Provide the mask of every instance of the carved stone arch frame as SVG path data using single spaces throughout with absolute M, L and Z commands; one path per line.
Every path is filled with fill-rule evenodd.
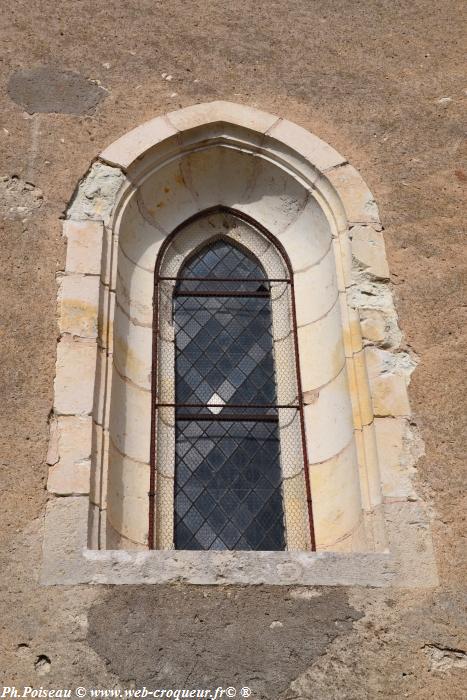
M 59 337 L 54 406 L 48 462 L 50 466 L 48 488 L 52 496 L 47 508 L 42 579 L 46 583 L 108 582 L 119 583 L 186 581 L 194 583 L 271 583 L 435 586 L 437 580 L 427 512 L 411 481 L 421 442 L 412 427 L 406 388 L 415 363 L 400 347 L 401 337 L 393 304 L 381 227 L 375 200 L 356 170 L 327 144 L 295 124 L 249 107 L 223 102 L 192 106 L 145 123 L 111 145 L 99 156 L 77 188 L 63 225 L 68 244 L 65 270 L 59 276 Z M 158 251 L 169 234 L 191 216 L 219 205 L 235 209 L 267 229 L 284 247 L 293 267 L 310 477 L 318 551 L 256 552 L 179 552 L 147 550 L 148 529 L 137 513 L 148 500 L 151 405 L 150 378 L 153 274 Z

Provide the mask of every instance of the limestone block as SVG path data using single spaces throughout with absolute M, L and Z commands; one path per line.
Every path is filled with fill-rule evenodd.
M 345 360 L 342 332 L 342 324 L 339 304 L 335 305 L 323 318 L 315 322 L 298 328 L 298 340 L 300 355 L 302 387 L 304 392 L 316 389 L 326 384 L 340 373 L 343 367 Z
M 95 394 L 93 410 L 93 417 L 95 422 L 107 428 L 109 425 L 109 417 L 111 402 L 111 391 L 113 376 L 113 357 L 107 353 L 105 349 L 98 349 L 97 355 L 95 379 Z
M 92 503 L 89 503 L 88 524 L 88 530 L 87 545 L 89 549 L 99 550 L 104 548 L 106 543 L 105 531 L 106 519 L 106 511 L 101 509 L 96 505 Z
M 148 515 L 149 501 L 148 497 L 150 478 L 150 465 L 136 462 L 120 454 L 111 443 L 110 444 L 107 502 L 107 512 L 108 520 L 114 529 L 128 539 L 143 544 L 147 544 L 148 534 Z
M 428 516 L 422 502 L 392 502 L 385 505 L 385 516 L 390 550 L 397 562 L 396 576 L 394 582 L 397 586 L 424 587 L 438 585 L 438 579 L 432 539 L 430 529 Z
M 280 237 L 280 242 L 284 247 L 289 257 L 294 272 L 298 272 L 306 269 L 319 262 L 328 251 L 331 243 L 331 232 L 329 223 L 323 211 L 314 198 L 310 197 L 305 207 L 296 219 L 290 223 Z
M 363 425 L 362 420 L 358 381 L 357 380 L 357 376 L 355 364 L 353 358 L 346 358 L 347 378 L 348 378 L 349 392 L 351 402 L 353 418 L 353 425 L 356 430 L 361 430 Z M 370 400 L 370 408 L 371 406 L 371 398 Z
M 367 365 L 374 412 L 375 416 L 410 416 L 410 407 L 408 398 L 406 377 L 401 366 L 398 365 L 397 358 L 392 354 L 374 347 L 367 347 L 364 351 Z
M 64 235 L 67 239 L 67 248 L 65 272 L 72 273 L 94 275 L 99 275 L 101 270 L 103 231 L 103 226 L 102 222 L 89 220 L 80 221 L 66 220 L 63 224 L 63 231 Z
M 297 152 L 306 159 L 319 171 L 323 171 L 336 166 L 344 164 L 347 160 L 326 143 L 313 134 L 301 127 L 287 120 L 279 119 L 275 124 L 268 132 L 268 136 L 285 144 Z
M 242 202 L 239 202 L 236 208 L 252 217 L 274 235 L 280 235 L 299 215 L 306 205 L 308 198 L 308 191 L 301 183 L 276 165 L 255 155 L 258 160 L 256 168 L 256 176 L 252 185 Z
M 388 542 L 385 519 L 384 507 L 383 503 L 369 511 L 364 512 L 364 520 L 365 528 L 367 533 L 368 541 L 372 543 L 372 551 L 377 552 L 388 552 Z
M 351 310 L 347 300 L 347 295 L 345 291 L 340 291 L 338 295 L 338 304 L 339 304 L 342 322 L 342 333 L 345 356 L 348 358 L 353 356 L 353 348 L 351 330 L 350 314 Z
M 366 357 L 363 350 L 353 355 L 353 360 L 349 358 L 349 364 L 353 361 L 355 381 L 355 385 L 351 387 L 352 396 L 355 396 L 355 401 L 358 402 L 358 409 L 360 417 L 361 425 L 367 425 L 371 423 L 373 419 L 373 409 L 372 394 L 369 392 L 371 387 L 367 370 Z M 361 427 L 356 422 L 355 428 Z
M 321 318 L 333 307 L 337 299 L 337 292 L 336 269 L 333 250 L 330 250 L 325 256 L 320 263 L 303 272 L 297 273 L 294 277 L 296 312 L 298 326 L 309 324 Z
M 387 515 L 391 520 L 390 527 L 399 527 L 405 539 L 400 541 L 405 548 L 405 553 L 396 550 L 397 562 L 389 553 L 382 553 L 284 552 L 211 551 L 202 553 L 187 551 L 153 551 L 149 552 L 109 551 L 94 551 L 87 548 L 86 526 L 88 521 L 89 501 L 85 496 L 51 499 L 47 505 L 44 533 L 43 554 L 40 582 L 45 585 L 110 584 L 180 584 L 180 582 L 202 585 L 251 585 L 258 584 L 316 586 L 356 586 L 389 587 L 400 586 L 418 588 L 438 585 L 433 549 L 422 540 L 413 547 L 412 530 L 418 528 L 419 515 L 412 510 L 404 514 L 396 509 Z
M 223 122 L 237 125 L 244 128 L 261 133 L 265 132 L 278 120 L 275 116 L 251 107 L 223 101 L 214 101 L 214 102 L 195 105 L 168 114 L 167 118 L 172 125 L 182 132 L 200 126 Z
M 117 274 L 120 274 L 120 269 L 124 262 L 128 265 L 138 265 L 153 275 L 157 255 L 167 233 L 156 226 L 154 222 L 144 217 L 139 205 L 136 191 L 126 207 L 120 223 L 118 244 L 119 248 Z M 126 259 L 122 261 L 122 255 Z
M 157 228 L 170 233 L 181 223 L 199 211 L 199 207 L 193 187 L 191 171 L 185 174 L 184 163 L 186 159 L 181 162 L 177 160 L 166 164 L 145 180 L 140 187 L 137 195 L 139 207 L 145 218 L 154 223 Z M 188 160 L 197 155 L 187 156 Z
M 133 264 L 124 256 L 119 256 L 119 264 L 116 295 L 117 305 L 121 306 L 126 314 L 137 324 L 145 326 L 152 327 L 153 313 L 154 274 L 138 266 Z
M 127 455 L 137 461 L 149 463 L 151 424 L 151 392 L 140 389 L 128 381 L 123 380 L 114 369 L 112 379 L 112 397 L 110 413 L 110 438 L 120 452 Z M 121 410 L 123 405 L 126 410 Z
M 177 133 L 177 129 L 171 124 L 166 117 L 156 117 L 127 133 L 109 146 L 100 154 L 100 158 L 106 162 L 120 167 L 126 169 L 136 160 L 140 158 L 152 147 Z
M 406 445 L 407 421 L 401 418 L 375 418 L 375 426 L 383 495 L 387 498 L 399 498 L 416 499 L 416 494 L 412 484 L 411 476 L 416 472 L 412 465 L 413 459 L 407 449 Z
M 58 416 L 56 420 L 56 432 L 58 439 L 58 461 L 49 469 L 48 482 L 48 491 L 61 495 L 80 494 L 89 494 L 92 420 L 90 416 Z
M 49 420 L 49 436 L 47 453 L 46 460 L 47 465 L 51 466 L 55 464 L 59 461 L 59 439 L 58 422 L 55 416 L 52 416 Z
M 126 552 L 139 552 L 147 550 L 147 544 L 143 544 L 135 542 L 123 536 L 114 529 L 107 518 L 105 530 L 105 546 L 107 550 L 123 550 L 125 556 L 128 556 Z
M 196 198 L 200 210 L 219 205 L 235 208 L 246 199 L 256 173 L 257 164 L 256 159 L 247 153 L 220 145 L 214 145 L 203 149 L 194 151 L 184 158 L 182 162 L 182 172 Z
M 353 433 L 353 420 L 346 372 L 344 368 L 339 375 L 321 390 L 315 402 L 306 406 L 304 410 L 308 457 L 310 464 L 324 461 L 341 451 L 351 440 Z
M 119 373 L 128 378 L 141 388 L 151 390 L 152 352 L 152 328 L 135 325 L 121 309 L 117 306 L 114 322 L 114 341 L 113 356 L 115 365 Z
M 354 226 L 351 231 L 352 237 L 352 254 L 359 264 L 363 266 L 368 274 L 377 279 L 381 279 L 385 280 L 389 279 L 389 270 L 385 250 L 383 235 L 381 231 L 377 231 L 372 226 Z
M 114 328 L 114 322 L 116 302 L 116 293 L 101 283 L 99 294 L 98 332 L 98 343 L 101 348 L 105 348 L 109 354 L 113 352 Z
M 65 337 L 58 343 L 57 351 L 56 375 L 54 385 L 54 409 L 57 414 L 91 414 L 93 403 L 97 347 L 94 341 L 74 340 Z
M 90 501 L 98 506 L 102 509 L 106 508 L 109 453 L 109 431 L 100 425 L 93 422 L 92 439 L 92 457 L 90 487 Z
M 357 353 L 361 351 L 363 347 L 363 341 L 361 331 L 361 326 L 358 311 L 347 304 L 349 323 L 350 331 L 351 349 L 353 354 Z
M 352 256 L 350 240 L 348 231 L 346 229 L 333 239 L 333 244 L 336 261 L 336 265 L 340 271 L 338 274 L 339 291 L 343 292 L 353 284 L 352 275 Z
M 99 277 L 72 274 L 59 277 L 59 327 L 62 334 L 66 333 L 83 338 L 95 338 L 97 334 L 97 324 L 99 293 Z
M 379 224 L 379 213 L 373 196 L 365 183 L 355 168 L 348 164 L 335 168 L 327 172 L 327 177 L 336 190 L 344 206 L 349 223 L 372 223 Z
M 379 310 L 373 309 L 363 309 L 359 311 L 361 319 L 360 325 L 363 338 L 368 341 L 378 344 L 384 342 L 386 335 L 386 327 L 387 323 L 385 314 Z
M 114 291 L 116 287 L 118 252 L 118 237 L 113 233 L 111 229 L 106 227 L 104 231 L 103 239 L 102 262 L 101 282 L 112 290 Z
M 363 516 L 360 522 L 351 534 L 351 550 L 353 553 L 370 552 L 375 552 L 375 545 L 371 537 L 372 532 L 368 532 L 365 514 Z M 377 551 L 385 550 L 385 548 L 381 548 Z
M 362 431 L 365 460 L 365 468 L 368 487 L 369 507 L 373 509 L 381 504 L 382 500 L 381 480 L 376 438 L 374 424 L 364 425 Z
M 358 468 L 354 442 L 352 440 L 349 445 L 337 455 L 319 464 L 311 464 L 309 468 L 315 532 L 318 547 L 330 547 L 350 534 L 362 517 Z

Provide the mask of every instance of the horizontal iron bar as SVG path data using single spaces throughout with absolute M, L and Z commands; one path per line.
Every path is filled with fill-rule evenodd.
M 281 404 L 238 404 L 224 403 L 222 404 L 218 403 L 214 404 L 184 403 L 155 402 L 154 407 L 173 407 L 177 408 L 181 407 L 188 408 L 208 408 L 208 409 L 216 407 L 225 408 L 274 408 L 281 409 L 290 408 L 297 409 L 301 407 L 299 405 Z
M 270 298 L 270 292 L 244 291 L 212 290 L 185 290 L 180 291 L 176 290 L 173 297 L 188 297 L 192 296 L 197 297 L 255 297 Z
M 190 422 L 203 421 L 220 421 L 243 422 L 278 422 L 278 417 L 273 415 L 265 414 L 213 414 L 209 415 L 205 414 L 176 414 L 176 421 L 186 421 Z
M 156 279 L 160 281 L 191 281 L 198 282 L 202 281 L 223 282 L 255 282 L 259 283 L 268 282 L 280 282 L 289 283 L 292 281 L 287 278 L 237 278 L 231 277 L 227 278 L 207 277 L 176 277 L 160 276 Z

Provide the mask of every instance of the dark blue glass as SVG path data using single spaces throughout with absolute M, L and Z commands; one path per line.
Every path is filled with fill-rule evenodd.
M 269 284 L 259 263 L 249 255 L 227 241 L 219 240 L 193 256 L 181 270 L 174 297 L 174 313 L 176 361 L 175 545 L 177 549 L 283 550 L 285 546 L 279 440 Z

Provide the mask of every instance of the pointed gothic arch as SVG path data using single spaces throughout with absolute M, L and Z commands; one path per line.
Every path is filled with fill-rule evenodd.
M 314 518 L 317 550 L 348 572 L 346 559 L 335 559 L 339 552 L 371 555 L 374 571 L 356 572 L 359 580 L 389 581 L 387 543 L 405 572 L 405 554 L 400 545 L 400 522 L 409 521 L 420 506 L 408 492 L 401 512 L 400 493 L 409 480 L 387 464 L 388 427 L 382 420 L 396 421 L 401 434 L 396 448 L 402 453 L 411 415 L 406 390 L 410 366 L 397 347 L 400 339 L 390 290 L 380 222 L 374 199 L 358 173 L 328 145 L 296 125 L 260 111 L 230 103 L 219 102 L 187 108 L 150 121 L 118 140 L 102 153 L 76 191 L 65 221 L 68 250 L 66 268 L 60 282 L 60 327 L 50 461 L 49 491 L 72 497 L 51 502 L 48 534 L 61 507 L 88 517 L 86 563 L 80 576 L 87 578 L 106 560 L 105 549 L 124 549 L 125 558 L 117 558 L 119 571 L 136 562 L 130 551 L 148 549 L 152 419 L 151 386 L 154 271 L 159 254 L 180 226 L 217 206 L 236 211 L 247 224 L 269 233 L 290 259 L 295 296 L 299 372 L 308 458 L 307 470 L 314 499 Z M 219 571 L 229 562 L 228 580 L 259 581 L 255 566 L 261 561 L 270 573 L 258 575 L 260 580 L 308 582 L 317 574 L 317 557 L 304 545 L 252 559 L 247 552 L 203 552 L 203 575 L 192 557 L 171 559 L 170 552 L 151 552 L 152 580 L 170 580 L 188 565 L 188 580 L 218 580 Z M 180 265 L 189 250 L 202 241 L 195 224 L 179 250 L 173 236 L 173 265 Z M 169 388 L 173 378 L 173 358 L 168 351 L 159 368 L 160 386 Z M 427 539 L 421 574 L 431 581 L 431 545 Z M 168 322 L 160 325 L 160 341 L 170 343 L 172 331 Z M 273 250 L 264 240 L 260 260 L 270 260 Z M 79 458 L 70 456 L 77 433 L 81 436 Z M 417 549 L 418 528 L 403 538 Z M 63 567 L 56 564 L 55 575 L 63 581 Z M 83 532 L 76 526 L 76 542 L 83 542 Z M 290 494 L 303 510 L 303 499 Z M 79 474 L 69 466 L 80 462 Z M 46 547 L 49 559 L 57 556 Z M 103 550 L 93 556 L 91 548 Z

